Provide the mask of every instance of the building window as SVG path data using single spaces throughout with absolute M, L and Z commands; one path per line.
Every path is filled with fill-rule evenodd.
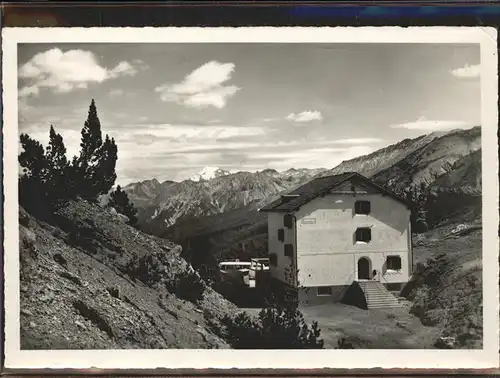
M 361 214 L 365 215 L 370 214 L 371 210 L 371 205 L 370 201 L 356 201 L 355 204 L 355 214 Z
M 284 226 L 287 228 L 291 229 L 293 226 L 293 219 L 292 215 L 288 214 L 287 214 L 285 215 L 284 216 Z
M 390 270 L 401 270 L 402 263 L 401 261 L 401 257 L 399 256 L 388 256 L 387 259 L 387 269 Z
M 284 230 L 285 229 L 281 228 L 279 229 L 278 230 L 278 240 L 282 242 L 284 242 Z
M 291 244 L 285 244 L 284 248 L 284 252 L 285 256 L 292 257 L 293 257 L 293 245 Z
M 356 242 L 360 242 L 369 243 L 371 240 L 371 228 L 367 227 L 362 227 L 364 228 L 358 228 L 356 231 L 355 236 L 355 240 Z
M 329 286 L 325 286 L 323 287 L 318 287 L 317 290 L 317 295 L 320 296 L 331 296 L 332 294 L 332 288 Z
M 277 255 L 275 253 L 271 253 L 269 256 L 269 261 L 270 265 L 276 267 L 277 265 Z

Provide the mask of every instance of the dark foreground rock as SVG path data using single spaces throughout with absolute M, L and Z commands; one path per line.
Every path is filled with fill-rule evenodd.
M 21 306 L 21 349 L 94 349 L 129 348 L 228 348 L 227 344 L 213 331 L 223 316 L 234 314 L 237 308 L 204 284 L 203 297 L 194 303 L 180 298 L 179 293 L 174 293 L 175 281 L 180 274 L 195 274 L 192 269 L 180 256 L 180 247 L 166 240 L 146 235 L 125 224 L 114 214 L 105 209 L 82 201 L 72 203 L 57 212 L 50 224 L 36 220 L 21 208 L 19 214 L 20 220 Z

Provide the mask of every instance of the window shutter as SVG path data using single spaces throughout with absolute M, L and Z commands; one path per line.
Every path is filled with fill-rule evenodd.
M 284 225 L 285 227 L 290 229 L 293 228 L 293 219 L 292 215 L 288 214 L 287 214 L 285 215 L 284 216 Z
M 281 228 L 279 229 L 278 230 L 278 240 L 282 242 L 284 242 L 284 230 L 285 229 Z
M 355 204 L 355 214 L 363 214 L 365 215 L 370 214 L 371 210 L 371 205 L 370 201 L 356 201 Z
M 387 268 L 391 270 L 400 270 L 401 268 L 401 258 L 398 256 L 388 256 L 387 259 Z
M 356 231 L 355 235 L 356 241 L 366 242 L 370 242 L 371 240 L 371 229 L 367 227 L 362 227 L 364 228 L 358 228 Z
M 284 248 L 284 252 L 285 256 L 292 257 L 293 257 L 294 252 L 293 249 L 293 245 L 291 244 L 285 244 Z

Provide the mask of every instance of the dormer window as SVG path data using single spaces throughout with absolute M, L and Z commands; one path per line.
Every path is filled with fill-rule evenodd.
M 370 201 L 356 201 L 355 204 L 355 214 L 362 215 L 366 215 L 370 214 L 371 210 L 371 205 Z

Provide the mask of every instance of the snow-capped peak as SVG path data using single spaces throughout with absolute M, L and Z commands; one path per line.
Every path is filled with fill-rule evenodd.
M 192 181 L 200 181 L 209 180 L 218 177 L 225 176 L 230 174 L 230 172 L 220 169 L 222 168 L 214 167 L 204 167 L 201 171 L 194 175 L 189 179 Z

